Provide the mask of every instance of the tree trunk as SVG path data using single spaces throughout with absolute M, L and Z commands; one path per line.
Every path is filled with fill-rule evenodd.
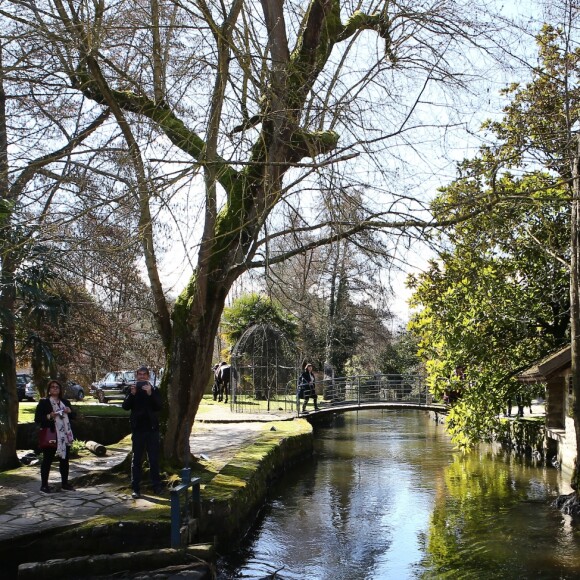
M 571 485 L 577 494 L 580 487 L 580 467 L 578 463 L 578 452 L 580 448 L 580 378 L 579 374 L 580 368 L 580 304 L 579 285 L 580 275 L 579 271 L 580 225 L 580 177 L 579 173 L 580 155 L 580 138 L 577 136 L 577 147 L 573 163 L 573 169 L 571 215 L 571 257 L 570 290 L 571 343 L 571 363 L 573 402 L 573 415 L 576 438 L 576 459 L 572 477 Z
M 5 254 L 0 257 L 0 314 L 1 318 L 0 335 L 2 342 L 0 349 L 0 471 L 17 467 L 19 463 L 16 452 L 16 439 L 18 420 L 18 398 L 16 382 L 15 329 L 14 315 L 15 297 L 14 275 L 15 269 L 12 252 L 5 248 Z M 8 139 L 6 117 L 6 95 L 4 87 L 3 50 L 2 42 L 0 40 L 0 197 L 5 201 L 10 201 L 10 197 L 8 173 Z M 6 236 L 10 225 L 12 208 L 2 219 L 2 235 Z
M 328 385 L 334 387 L 333 382 L 335 369 L 333 363 L 334 336 L 336 308 L 336 301 L 337 291 L 336 291 L 338 272 L 338 265 L 340 253 L 340 247 L 338 244 L 331 274 L 331 281 L 329 301 L 327 327 L 325 346 L 324 377 Z
M 173 328 L 171 348 L 161 390 L 167 395 L 166 404 L 163 452 L 165 460 L 176 466 L 188 465 L 191 457 L 189 440 L 196 413 L 210 378 L 214 341 L 230 284 L 224 281 L 214 286 L 215 291 L 204 294 L 200 293 L 195 275 L 177 300 L 173 314 Z
M 4 259 L 2 263 L 0 302 L 0 310 L 3 314 L 3 320 L 0 335 L 2 339 L 0 350 L 0 471 L 14 468 L 20 465 L 16 451 L 16 445 L 18 421 L 18 398 L 16 380 L 15 331 L 15 327 L 13 315 L 15 302 L 15 294 L 12 270 L 10 260 Z
M 172 327 L 167 326 L 167 361 L 162 387 L 166 402 L 164 413 L 164 458 L 173 463 L 189 460 L 189 436 L 198 407 L 209 379 L 214 340 L 227 294 L 234 280 L 250 267 L 250 262 L 257 249 L 257 237 L 270 212 L 282 200 L 282 181 L 286 172 L 305 157 L 313 159 L 336 150 L 339 135 L 333 130 L 308 130 L 301 127 L 302 109 L 336 42 L 342 42 L 354 35 L 357 26 L 343 27 L 340 18 L 340 4 L 336 2 L 313 2 L 303 23 L 291 59 L 284 19 L 284 4 L 281 0 L 262 2 L 268 38 L 267 51 L 272 68 L 265 73 L 259 111 L 262 127 L 242 169 L 236 168 L 218 155 L 219 134 L 224 124 L 222 110 L 229 74 L 230 54 L 235 43 L 239 13 L 245 5 L 239 0 L 234 1 L 221 26 L 209 25 L 217 44 L 216 80 L 209 102 L 209 115 L 205 140 L 182 121 L 163 98 L 163 63 L 160 55 L 154 56 L 153 72 L 155 100 L 148 98 L 145 91 L 116 90 L 100 68 L 98 52 L 86 40 L 90 37 L 76 13 L 68 14 L 64 2 L 55 0 L 59 17 L 78 50 L 78 68 L 69 72 L 71 83 L 88 98 L 111 107 L 120 123 L 126 122 L 120 111 L 146 117 L 158 126 L 175 145 L 204 168 L 206 188 L 204 228 L 198 250 L 198 265 L 190 282 L 177 301 L 172 316 Z M 365 30 L 382 28 L 382 16 L 376 14 L 355 21 Z M 217 210 L 216 185 L 222 187 L 227 198 L 222 210 Z M 154 2 L 152 27 L 157 27 L 156 6 Z M 154 51 L 160 51 L 158 39 L 154 38 Z M 150 219 L 146 215 L 140 225 L 150 225 Z M 79 19 L 81 26 L 70 26 Z

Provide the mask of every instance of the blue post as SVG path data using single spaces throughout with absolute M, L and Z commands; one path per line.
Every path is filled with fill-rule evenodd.
M 200 478 L 195 478 L 191 479 L 191 470 L 185 467 L 182 471 L 182 483 L 171 490 L 170 495 L 171 505 L 171 548 L 177 548 L 181 547 L 182 508 L 181 501 L 182 496 L 184 500 L 183 505 L 185 508 L 185 515 L 189 516 L 191 510 L 192 504 L 199 505 L 200 501 Z M 191 486 L 191 498 L 190 500 L 188 491 Z
M 171 490 L 170 494 L 171 508 L 171 548 L 179 548 L 181 544 L 180 531 L 181 523 L 179 489 L 177 488 Z

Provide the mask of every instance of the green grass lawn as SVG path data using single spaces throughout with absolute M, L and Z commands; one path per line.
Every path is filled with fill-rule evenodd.
M 127 417 L 130 413 L 122 409 L 120 405 L 121 400 L 113 403 L 101 404 L 91 397 L 87 397 L 82 401 L 71 402 L 74 411 L 80 415 L 103 417 Z M 23 402 L 19 402 L 19 413 L 18 422 L 23 423 L 34 422 L 34 415 L 38 402 Z M 199 407 L 198 414 L 202 414 L 209 411 L 213 405 L 225 405 L 221 403 L 214 402 L 211 394 L 205 395 Z
M 71 402 L 74 410 L 79 415 L 103 417 L 124 417 L 128 416 L 128 412 L 122 409 L 120 405 L 121 401 L 117 401 L 105 404 L 99 404 L 96 400 L 88 396 L 82 401 L 77 401 Z M 19 423 L 34 422 L 34 418 L 37 402 L 19 402 Z M 214 402 L 211 394 L 205 394 L 201 402 L 198 411 L 197 416 L 202 416 L 206 413 L 210 412 L 213 406 L 224 407 L 224 404 L 229 410 L 229 403 L 227 406 L 222 402 Z M 267 401 L 258 401 L 248 398 L 240 402 L 246 412 L 265 412 L 267 409 Z M 271 408 L 284 404 L 284 400 L 270 402 Z M 288 403 L 295 402 L 295 397 L 288 397 Z
M 78 415 L 82 415 L 102 417 L 127 417 L 129 413 L 116 404 L 99 404 L 95 400 L 89 399 L 78 402 L 71 403 L 73 409 Z M 34 415 L 38 402 L 19 402 L 19 410 L 18 423 L 25 423 L 34 422 Z
M 266 400 L 257 400 L 252 397 L 246 395 L 238 396 L 237 401 L 238 410 L 250 413 L 268 413 L 268 407 L 270 411 L 292 409 L 292 405 L 296 404 L 296 395 L 279 396 L 269 402 Z M 197 415 L 202 415 L 211 411 L 212 407 L 230 408 L 230 403 L 226 404 L 222 402 L 214 401 L 212 394 L 205 394 L 200 404 Z

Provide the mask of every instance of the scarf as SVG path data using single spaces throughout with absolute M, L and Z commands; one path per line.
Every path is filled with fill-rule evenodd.
M 71 445 L 74 439 L 68 416 L 64 411 L 65 407 L 61 400 L 56 400 L 52 398 L 49 398 L 51 404 L 54 412 L 58 413 L 55 418 L 55 427 L 57 442 L 57 447 L 56 456 L 62 458 L 66 458 L 66 447 Z M 58 412 L 62 410 L 62 414 Z

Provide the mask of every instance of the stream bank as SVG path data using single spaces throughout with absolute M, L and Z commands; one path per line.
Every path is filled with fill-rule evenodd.
M 18 487 L 18 497 L 12 497 L 0 502 L 0 520 L 5 521 L 8 516 L 21 520 L 32 516 L 31 511 L 45 510 L 57 501 L 65 507 L 71 502 L 83 503 L 83 497 L 98 490 L 103 503 L 109 497 L 112 504 L 108 512 L 86 517 L 72 523 L 53 509 L 50 525 L 42 530 L 31 520 L 30 527 L 19 527 L 20 533 L 0 540 L 0 561 L 13 569 L 20 563 L 60 558 L 86 557 L 88 567 L 92 555 L 168 548 L 170 535 L 170 510 L 168 492 L 157 497 L 148 494 L 146 487 L 141 500 L 133 501 L 129 496 L 127 464 L 107 471 L 107 476 L 88 473 L 75 483 L 77 492 L 52 494 L 47 497 L 37 492 L 38 467 L 22 468 L 16 473 L 0 474 L 0 486 L 9 482 Z M 209 424 L 200 422 L 199 431 L 192 432 L 192 450 L 199 460 L 193 467 L 192 477 L 201 477 L 201 513 L 196 532 L 196 541 L 207 541 L 218 550 L 230 537 L 243 535 L 264 503 L 269 484 L 304 456 L 312 453 L 312 428 L 306 420 L 270 421 L 258 424 L 235 422 Z M 29 495 L 26 511 L 18 508 L 25 504 L 22 495 Z M 33 577 L 34 565 L 27 567 L 28 578 Z M 206 445 L 209 435 L 213 435 L 214 441 Z M 237 431 L 242 435 L 237 439 L 231 434 Z M 93 483 L 93 475 L 102 483 Z M 129 563 L 139 558 L 125 559 Z

